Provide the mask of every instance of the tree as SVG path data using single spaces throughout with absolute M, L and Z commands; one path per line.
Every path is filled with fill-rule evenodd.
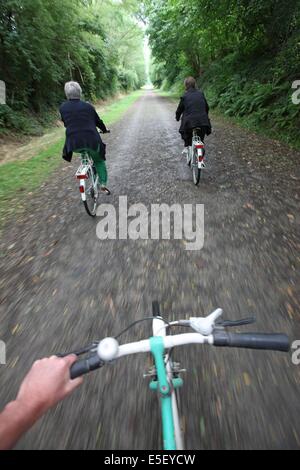
M 5 111 L 8 117 L 10 112 L 29 109 L 39 113 L 58 103 L 63 97 L 63 85 L 65 81 L 73 79 L 81 82 L 86 98 L 103 98 L 114 93 L 119 89 L 130 90 L 140 87 L 145 81 L 145 70 L 143 58 L 143 32 L 136 19 L 137 2 L 130 0 L 119 2 L 112 0 L 55 0 L 0 0 L 0 79 L 6 81 L 7 91 L 7 107 Z

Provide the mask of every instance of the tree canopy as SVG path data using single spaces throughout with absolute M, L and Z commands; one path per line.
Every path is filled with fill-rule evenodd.
M 300 65 L 300 0 L 192 0 L 143 0 L 143 12 L 149 24 L 148 32 L 153 53 L 152 79 L 155 85 L 167 88 L 174 86 L 181 89 L 184 76 L 194 75 L 207 92 L 213 106 L 217 106 L 228 115 L 251 117 L 256 124 L 269 120 L 271 127 L 275 125 L 279 129 L 289 129 L 295 134 L 299 133 L 300 117 L 300 109 L 293 104 L 291 98 L 291 88 L 293 80 L 299 79 Z
M 0 124 L 9 124 L 9 115 L 11 111 L 30 109 L 38 113 L 57 103 L 63 96 L 63 83 L 68 80 L 76 80 L 81 82 L 86 98 L 103 98 L 114 93 L 118 90 L 129 90 L 138 88 L 145 83 L 145 71 L 143 53 L 144 32 L 140 27 L 135 16 L 138 3 L 132 0 L 0 0 L 0 79 L 5 81 L 7 90 L 7 107 L 1 107 Z

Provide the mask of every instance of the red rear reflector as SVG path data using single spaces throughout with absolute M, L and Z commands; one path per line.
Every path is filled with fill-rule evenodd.
M 197 149 L 204 149 L 204 145 L 202 144 L 196 144 L 195 147 Z
M 88 179 L 88 177 L 85 173 L 84 175 L 77 175 L 77 179 L 80 180 Z
M 84 186 L 80 186 L 80 193 L 85 193 L 85 187 Z

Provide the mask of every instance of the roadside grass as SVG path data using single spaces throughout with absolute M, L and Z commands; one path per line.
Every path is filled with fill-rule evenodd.
M 109 126 L 121 118 L 129 108 L 137 99 L 143 95 L 143 90 L 138 90 L 126 96 L 104 108 L 101 112 L 101 116 L 106 124 Z
M 213 115 L 217 118 L 222 119 L 228 123 L 231 123 L 242 128 L 255 133 L 263 137 L 267 137 L 274 140 L 281 141 L 285 145 L 289 146 L 291 149 L 300 150 L 300 137 L 291 136 L 288 132 L 284 133 L 273 128 L 268 127 L 262 123 L 259 125 L 256 123 L 254 123 L 251 117 L 232 117 L 226 116 L 217 108 L 213 110 Z
M 179 101 L 181 95 L 175 92 L 169 91 L 162 91 L 158 89 L 157 89 L 153 91 L 157 92 L 156 93 L 163 97 L 165 97 L 172 100 L 173 101 Z
M 23 197 L 27 194 L 38 188 L 42 183 L 61 163 L 59 156 L 61 152 L 63 141 L 60 141 L 38 155 L 28 160 L 12 162 L 5 164 L 0 167 L 0 229 L 7 218 L 24 208 Z
M 44 181 L 61 165 L 62 161 L 61 155 L 65 139 L 61 139 L 45 150 L 29 159 L 22 161 L 15 161 L 4 164 L 0 166 L 0 230 L 10 216 L 15 215 L 24 209 L 26 195 L 39 188 Z M 108 127 L 119 120 L 136 100 L 143 94 L 143 90 L 138 90 L 105 107 L 101 113 L 101 117 Z

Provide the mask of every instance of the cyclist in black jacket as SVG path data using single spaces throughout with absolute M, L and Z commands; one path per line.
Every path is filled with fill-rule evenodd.
M 209 107 L 203 92 L 197 89 L 196 88 L 196 80 L 192 77 L 187 77 L 184 82 L 186 92 L 183 97 L 181 97 L 176 113 L 176 120 L 179 121 L 181 117 L 181 126 L 179 131 L 185 143 L 185 147 L 188 147 L 192 145 L 192 133 L 193 129 L 198 128 L 199 132 L 198 134 L 202 141 L 204 141 L 205 136 L 211 134 L 211 123 L 209 117 Z
M 63 158 L 70 163 L 73 152 L 81 153 L 87 151 L 93 159 L 99 178 L 101 186 L 101 191 L 107 194 L 111 192 L 106 188 L 107 181 L 106 156 L 106 148 L 97 130 L 98 127 L 104 133 L 109 132 L 97 113 L 95 109 L 91 104 L 81 100 L 81 95 L 82 91 L 80 85 L 76 82 L 68 82 L 65 86 L 65 93 L 68 100 L 60 106 L 60 111 L 61 117 L 66 129 L 66 141 L 63 152 Z

